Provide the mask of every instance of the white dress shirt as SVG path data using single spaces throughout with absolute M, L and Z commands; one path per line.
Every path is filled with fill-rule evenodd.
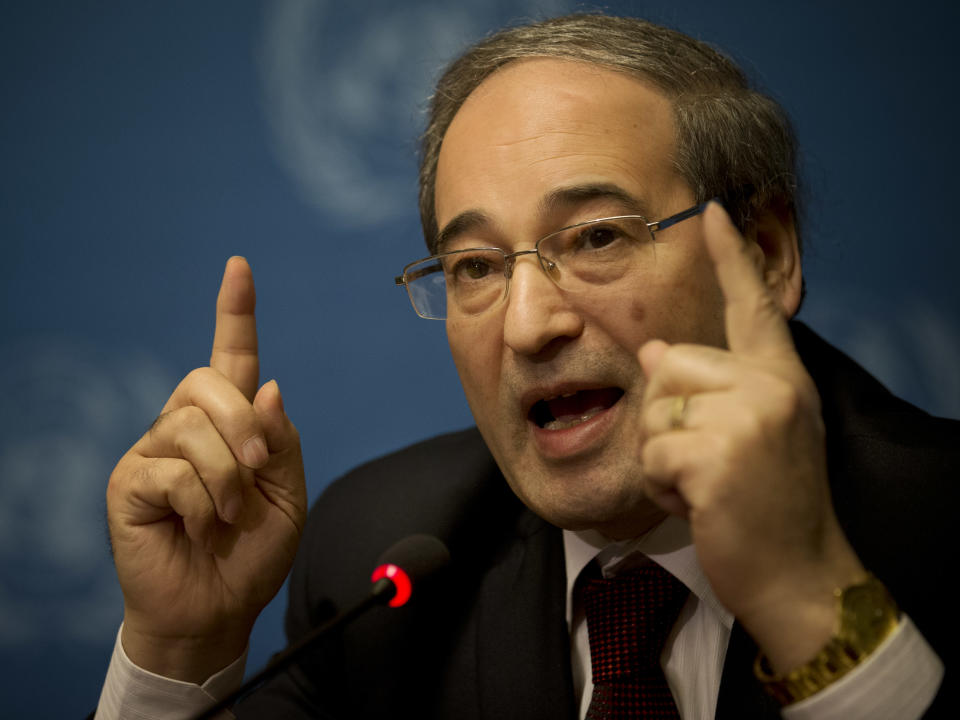
M 121 640 L 122 626 L 118 632 L 113 653 L 96 711 L 95 720 L 181 720 L 192 718 L 235 689 L 242 683 L 246 659 L 246 653 L 231 664 L 212 676 L 201 685 L 176 680 L 158 675 L 135 665 L 124 652 Z M 216 716 L 218 720 L 227 720 L 235 716 L 226 711 Z
M 611 542 L 595 531 L 563 532 L 567 577 L 567 618 L 571 636 L 571 654 L 575 691 L 581 718 L 585 718 L 593 689 L 586 616 L 574 597 L 574 584 L 581 571 L 595 558 L 605 578 L 645 562 L 655 561 L 687 586 L 691 593 L 666 642 L 660 661 L 683 720 L 712 720 L 715 716 L 723 664 L 734 618 L 717 600 L 698 562 L 687 522 L 672 516 L 646 534 L 633 540 Z M 908 617 L 903 616 L 898 627 L 867 660 L 838 681 L 808 699 L 782 709 L 782 716 L 788 720 L 858 720 L 910 720 L 919 718 L 935 696 L 943 676 L 943 665 Z

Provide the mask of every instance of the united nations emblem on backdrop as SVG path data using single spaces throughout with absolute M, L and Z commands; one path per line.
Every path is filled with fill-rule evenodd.
M 8 648 L 42 644 L 46 638 L 59 642 L 102 643 L 113 636 L 123 613 L 111 559 L 105 521 L 105 491 L 109 474 L 122 453 L 143 433 L 175 385 L 175 377 L 146 356 L 105 347 L 98 349 L 69 340 L 55 339 L 7 344 L 0 349 L 0 373 L 3 401 L 0 405 L 0 646 Z
M 416 207 L 417 137 L 422 130 L 423 112 L 434 81 L 444 64 L 477 38 L 510 21 L 560 14 L 575 7 L 569 0 L 482 0 L 462 3 L 420 2 L 399 3 L 380 0 L 354 4 L 298 0 L 286 0 L 267 4 L 263 35 L 258 51 L 263 91 L 263 109 L 271 126 L 275 153 L 305 200 L 324 215 L 357 228 L 370 227 L 412 215 Z

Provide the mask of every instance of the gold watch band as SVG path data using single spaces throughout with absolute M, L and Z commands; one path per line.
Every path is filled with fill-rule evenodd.
M 863 581 L 834 591 L 837 609 L 837 625 L 834 635 L 810 661 L 784 675 L 774 673 L 765 657 L 761 653 L 755 662 L 754 671 L 769 693 L 781 704 L 786 705 L 798 702 L 820 691 L 850 672 L 881 644 L 899 623 L 899 612 L 895 602 L 881 582 L 871 574 Z

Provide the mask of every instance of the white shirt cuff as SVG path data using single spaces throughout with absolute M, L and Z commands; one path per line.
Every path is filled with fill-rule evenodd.
M 872 720 L 914 720 L 921 717 L 934 698 L 943 678 L 944 670 L 942 662 L 907 616 L 903 615 L 898 626 L 871 655 L 856 668 L 839 680 L 811 697 L 782 709 L 782 717 L 786 720 L 853 720 L 857 718 L 868 718 Z
M 119 631 L 101 694 L 96 714 L 96 720 L 182 720 L 192 717 L 203 711 L 212 703 L 226 696 L 242 683 L 246 659 L 246 652 L 238 659 L 206 680 L 202 685 L 167 678 L 138 667 L 125 655 Z M 217 718 L 233 718 L 233 714 L 226 711 Z

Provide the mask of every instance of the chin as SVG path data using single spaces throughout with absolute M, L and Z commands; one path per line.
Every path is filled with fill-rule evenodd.
M 664 513 L 635 486 L 604 488 L 602 481 L 588 481 L 576 488 L 565 487 L 559 491 L 553 489 L 527 495 L 517 492 L 518 496 L 538 515 L 552 524 L 567 530 L 578 531 L 591 529 L 596 530 L 609 537 L 628 537 L 641 534 L 662 519 Z

